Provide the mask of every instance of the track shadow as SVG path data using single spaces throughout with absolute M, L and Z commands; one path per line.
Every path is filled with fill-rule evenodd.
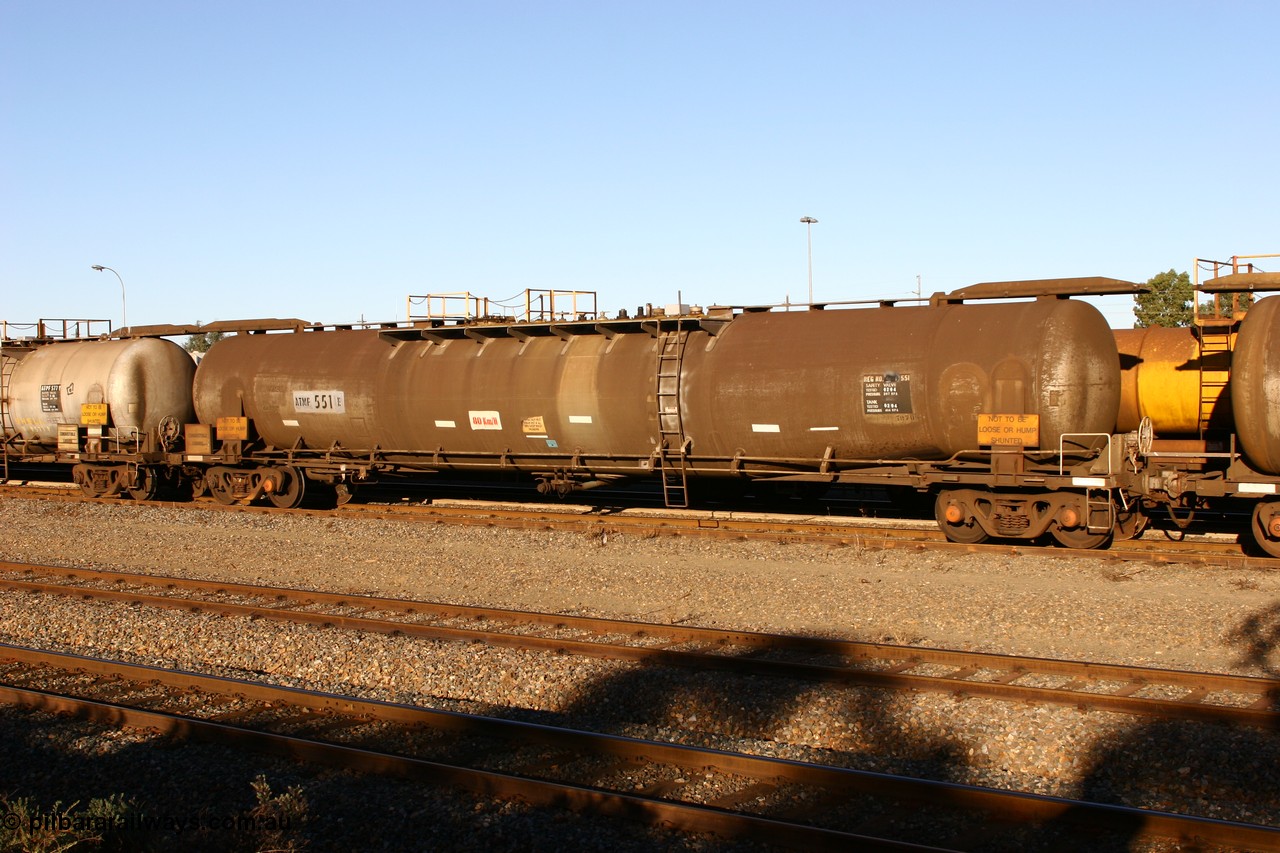
M 1259 668 L 1271 678 L 1280 678 L 1280 600 L 1252 614 L 1247 616 L 1229 633 L 1229 639 L 1239 650 L 1239 665 Z
M 1233 727 L 1214 724 L 1159 720 L 1143 720 L 1118 728 L 1105 737 L 1089 758 L 1079 797 L 1095 802 L 1125 805 L 1150 803 L 1153 792 L 1178 803 L 1195 803 L 1195 815 L 1280 827 L 1280 815 L 1275 798 L 1280 786 L 1280 725 L 1267 728 Z M 1239 650 L 1238 665 L 1256 668 L 1266 677 L 1280 678 L 1280 601 L 1247 616 L 1227 634 L 1228 640 Z M 1274 706 L 1280 706 L 1280 687 L 1270 695 Z M 1219 804 L 1231 804 L 1227 812 Z
M 8 802 L 27 800 L 27 812 L 0 805 L 0 850 L 66 849 L 58 845 L 30 846 L 16 839 L 15 831 L 40 832 L 31 820 L 54 826 L 62 815 L 64 831 L 79 820 L 93 840 L 74 846 L 74 851 L 182 851 L 189 853 L 272 851 L 463 851 L 469 853 L 611 849 L 624 853 L 646 853 L 653 850 L 720 850 L 716 842 L 604 818 L 529 807 L 521 804 L 388 777 L 343 772 L 208 743 L 182 742 L 135 732 L 120 734 L 113 729 L 36 711 L 0 707 L 0 794 Z M 302 811 L 276 807 L 261 808 L 253 786 L 260 775 L 266 779 L 274 802 L 296 787 L 301 791 Z M 91 799 L 119 797 L 129 804 L 114 823 L 89 826 Z
M 784 680 L 643 668 L 599 679 L 582 690 L 568 715 L 601 729 L 712 746 L 732 738 L 748 737 L 761 754 L 971 785 L 983 773 L 969 747 L 947 726 L 946 715 L 919 711 L 911 697 L 873 689 L 828 690 Z M 1094 748 L 1076 757 L 1083 780 L 1064 795 L 1095 802 L 1159 810 L 1188 810 L 1196 816 L 1280 825 L 1275 793 L 1280 790 L 1280 740 L 1272 730 L 1096 713 Z M 896 837 L 911 842 L 987 850 L 1127 850 L 1142 831 L 1142 820 L 1117 819 L 1106 837 L 1093 834 L 1075 813 L 1037 828 L 1010 830 L 1006 840 L 970 848 L 961 822 L 934 815 L 920 822 L 890 822 Z M 1280 636 L 1279 603 L 1244 619 L 1231 636 L 1241 651 L 1243 664 L 1261 667 L 1275 676 Z M 824 817 L 849 832 L 884 829 L 885 817 L 874 809 L 824 802 Z M 761 806 L 766 814 L 811 814 L 813 805 L 779 796 Z M 814 703 L 826 703 L 820 716 L 828 720 L 827 728 L 815 728 Z
M 496 851 L 537 849 L 700 850 L 769 849 L 765 844 L 681 835 L 606 819 L 527 808 L 516 803 L 470 797 L 416 783 L 338 772 L 200 743 L 181 743 L 133 734 L 99 737 L 90 723 L 75 723 L 84 733 L 68 732 L 68 723 L 45 713 L 0 709 L 0 795 L 30 798 L 44 808 L 123 793 L 141 814 L 192 824 L 109 835 L 100 849 L 258 850 L 443 849 Z M 743 737 L 762 755 L 956 783 L 971 783 L 983 770 L 942 704 L 925 711 L 915 695 L 865 688 L 834 689 L 792 680 L 634 665 L 587 681 L 559 712 L 492 708 L 495 715 L 734 750 Z M 1276 732 L 1098 714 L 1094 729 L 1098 746 L 1077 758 L 1084 776 L 1073 796 L 1099 802 L 1160 808 L 1166 791 L 1204 816 L 1280 824 L 1275 802 L 1280 785 L 1280 739 Z M 814 802 L 786 786 L 751 794 L 745 781 L 740 788 L 754 808 L 769 816 L 822 816 L 824 822 L 850 832 L 888 832 L 908 842 L 987 850 L 1127 849 L 1129 836 L 1097 841 L 1068 819 L 1035 829 L 1010 831 L 1003 842 L 967 843 L 965 819 L 926 813 L 891 814 L 869 796 Z M 1243 663 L 1275 675 L 1280 668 L 1280 606 L 1278 602 L 1244 618 L 1230 634 Z M 277 795 L 299 785 L 307 798 L 305 814 L 278 836 L 235 824 L 255 810 L 254 778 L 264 773 Z M 621 766 L 602 770 L 615 785 L 636 769 Z M 497 755 L 517 754 L 528 744 L 497 745 Z M 637 774 L 633 787 L 640 791 L 656 781 Z M 686 782 L 697 783 L 697 770 L 685 774 Z M 543 775 L 535 760 L 528 772 Z

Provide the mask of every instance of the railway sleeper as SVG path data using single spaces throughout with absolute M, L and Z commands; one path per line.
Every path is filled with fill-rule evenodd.
M 992 539 L 1035 539 L 1048 534 L 1064 546 L 1075 548 L 1099 548 L 1112 540 L 1116 517 L 1110 496 L 1061 491 L 1030 493 L 998 492 L 970 489 L 951 489 L 938 492 L 935 507 L 936 522 L 950 541 L 966 544 L 976 544 Z

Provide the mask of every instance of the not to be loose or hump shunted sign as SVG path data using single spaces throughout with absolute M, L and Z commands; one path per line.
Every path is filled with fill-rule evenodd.
M 978 440 L 980 445 L 991 445 L 1033 447 L 1039 447 L 1039 416 L 1031 414 L 978 414 Z

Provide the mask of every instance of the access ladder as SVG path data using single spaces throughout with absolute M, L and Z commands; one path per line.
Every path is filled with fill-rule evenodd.
M 683 508 L 689 506 L 687 479 L 686 456 L 688 441 L 684 434 L 680 405 L 680 385 L 682 360 L 688 332 L 680 329 L 678 323 L 676 330 L 664 334 L 661 339 L 657 373 L 657 409 L 660 436 L 655 456 L 662 484 L 665 505 L 670 508 Z
M 3 477 L 6 481 L 10 478 L 9 465 L 9 440 L 17 435 L 12 415 L 10 401 L 10 391 L 11 377 L 18 362 L 17 353 L 11 348 L 0 348 L 0 408 L 0 450 L 3 454 Z
M 1200 393 L 1199 410 L 1199 432 L 1202 439 L 1212 430 L 1229 429 L 1230 377 L 1234 330 L 1237 324 L 1233 318 L 1217 316 L 1195 317 L 1195 329 L 1199 344 Z

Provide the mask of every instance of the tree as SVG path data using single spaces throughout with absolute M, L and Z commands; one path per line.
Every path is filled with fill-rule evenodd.
M 1190 325 L 1192 320 L 1193 287 L 1187 272 L 1178 272 L 1171 269 L 1154 276 L 1146 283 L 1150 289 L 1149 293 L 1135 295 L 1135 306 L 1133 310 L 1136 319 L 1135 328 L 1143 328 L 1154 326 L 1174 327 Z
M 1249 310 L 1254 300 L 1254 293 L 1246 292 L 1226 293 L 1217 294 L 1218 303 L 1217 312 L 1224 316 L 1232 316 L 1241 317 Z M 1215 309 L 1212 295 L 1200 304 L 1200 313 L 1202 317 L 1215 315 Z
M 184 345 L 184 349 L 191 353 L 204 353 L 216 342 L 224 337 L 224 333 L 220 332 L 202 332 L 190 335 Z
M 1192 306 L 1194 297 L 1194 289 L 1187 272 L 1179 273 L 1172 269 L 1152 277 L 1146 284 L 1151 288 L 1149 293 L 1135 295 L 1135 328 L 1146 328 L 1152 326 L 1174 327 L 1191 325 L 1193 320 Z M 1218 305 L 1215 313 L 1213 294 L 1201 302 L 1199 312 L 1202 317 L 1211 317 L 1218 313 L 1225 317 L 1242 316 L 1252 304 L 1254 297 L 1252 293 L 1242 292 L 1237 294 L 1225 293 L 1217 295 Z

